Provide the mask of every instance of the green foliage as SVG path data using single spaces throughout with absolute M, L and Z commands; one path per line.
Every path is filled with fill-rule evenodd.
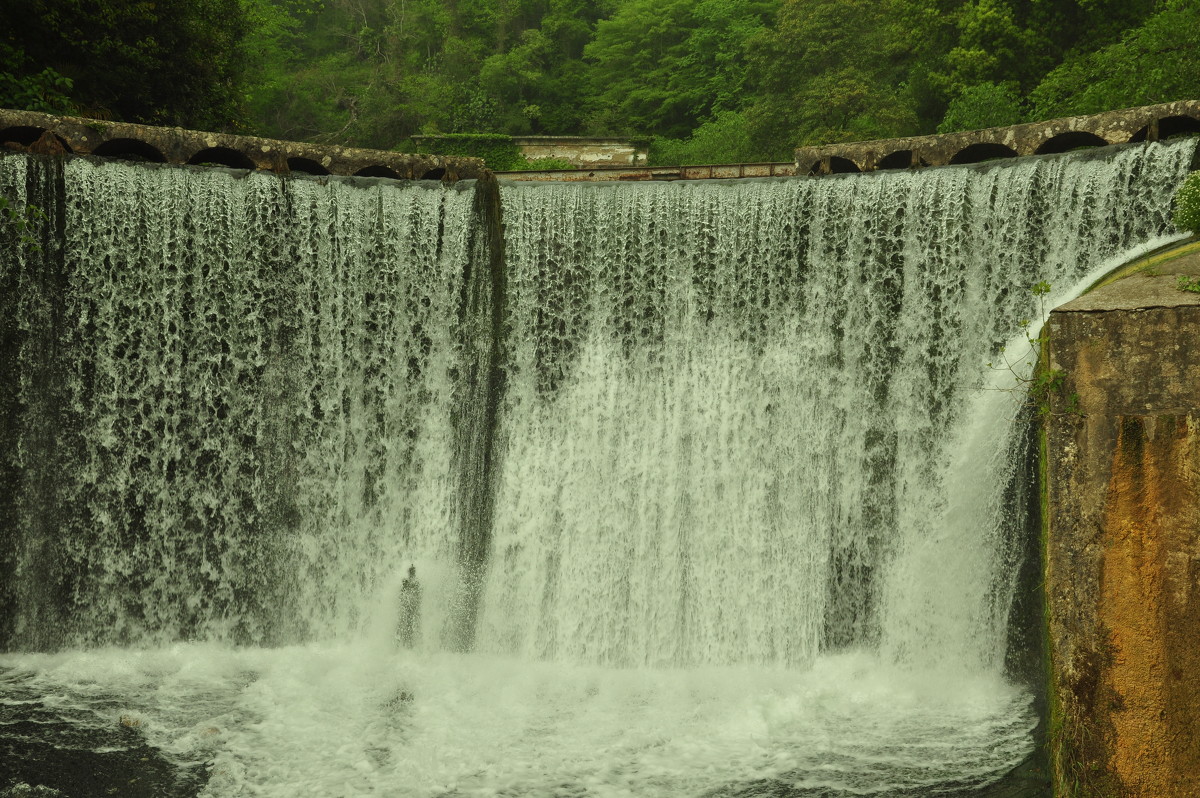
M 529 160 L 526 166 L 522 167 L 523 169 L 534 170 L 571 170 L 579 168 L 574 164 L 566 159 L 550 157 Z
M 847 140 L 879 138 L 917 133 L 919 127 L 914 105 L 904 83 L 905 68 L 913 56 L 908 32 L 902 28 L 893 3 L 873 0 L 783 0 L 774 28 L 761 32 L 750 44 L 750 64 L 756 75 L 757 101 L 745 112 L 755 147 L 777 159 L 790 159 L 794 146 Z
M 1200 293 L 1200 277 L 1184 275 L 1179 275 L 1177 279 L 1177 288 L 1182 291 L 1196 293 Z
M 584 0 L 458 0 L 242 0 L 264 9 L 263 16 L 280 17 L 252 54 L 256 73 L 264 77 L 250 91 L 252 111 L 263 134 L 388 149 L 415 133 L 461 133 L 495 131 L 509 134 L 579 132 L 584 109 L 583 49 L 591 37 L 599 9 Z
M 775 3 L 761 0 L 625 0 L 611 17 L 598 22 L 594 40 L 585 47 L 591 110 L 588 121 L 591 132 L 621 134 L 652 132 L 669 138 L 683 138 L 714 114 L 738 108 L 743 102 L 748 65 L 745 55 L 746 42 L 763 30 Z
M 989 81 L 965 88 L 949 105 L 943 120 L 937 129 L 940 134 L 1016 124 L 1022 121 L 1023 115 L 1020 98 L 1011 84 L 996 84 Z
M 424 141 L 419 146 L 419 151 L 437 155 L 474 157 L 483 159 L 489 169 L 496 171 L 514 171 L 528 168 L 529 164 L 513 141 L 511 136 L 499 134 L 447 134 L 430 141 Z
M 1063 370 L 1038 367 L 1028 385 L 1030 402 L 1042 416 L 1057 414 L 1082 415 L 1079 395 L 1075 393 L 1067 395 L 1065 391 L 1066 374 Z
M 958 41 L 945 55 L 945 82 L 952 93 L 960 95 L 972 87 L 986 84 L 995 76 L 1020 74 L 1023 70 L 1020 57 L 1029 52 L 1030 35 L 1018 22 L 1016 9 L 1007 0 L 973 0 L 962 7 L 957 15 Z
M 1096 50 L 1073 53 L 1046 75 L 1030 94 L 1035 118 L 1041 119 L 1067 115 L 1096 113 L 1111 109 L 1159 103 L 1195 97 L 1200 80 L 1200 5 L 1192 0 L 1165 0 L 1160 11 L 1127 31 L 1119 41 Z
M 28 60 L 23 50 L 0 41 L 0 107 L 35 111 L 54 114 L 71 114 L 75 109 L 69 96 L 74 82 L 48 66 L 35 74 L 26 65 Z
M 790 160 L 797 145 L 956 130 L 1189 97 L 1200 83 L 1200 4 L 1193 0 L 153 0 L 14 0 L 0 5 L 0 106 L 213 129 L 236 129 L 249 119 L 252 132 L 277 137 L 390 149 L 417 132 L 653 136 L 652 162 Z M 512 152 L 485 154 L 502 167 L 523 167 Z
M 1014 388 L 1004 390 L 1021 390 L 1027 393 L 1029 406 L 1037 410 L 1040 415 L 1082 414 L 1077 393 L 1066 394 L 1066 373 L 1058 369 L 1050 369 L 1045 363 L 1043 356 L 1048 340 L 1044 333 L 1035 337 L 1029 334 L 1030 321 L 1024 321 L 1028 351 L 1015 360 L 1010 360 L 1004 349 L 1000 349 L 1001 363 L 988 363 L 989 368 L 1011 372 L 1015 382 Z M 1030 292 L 1037 300 L 1040 316 L 1045 317 L 1045 301 L 1051 290 L 1050 284 L 1044 280 L 1030 286 Z M 1032 376 L 1024 376 L 1030 372 L 1017 369 L 1020 360 L 1025 360 L 1024 366 L 1032 371 Z
M 11 0 L 0 5 L 0 89 L 5 103 L 38 110 L 69 111 L 97 117 L 155 124 L 172 124 L 205 129 L 231 129 L 242 120 L 240 82 L 243 72 L 240 43 L 246 20 L 237 0 Z
M 268 132 L 288 138 L 310 137 L 321 133 L 321 125 L 332 125 L 334 121 L 324 117 L 318 122 L 306 118 L 289 101 L 291 97 L 302 92 L 304 79 L 297 67 L 303 58 L 305 28 L 322 8 L 320 0 L 278 0 L 242 0 L 242 9 L 247 21 L 247 33 L 242 42 L 242 56 L 247 69 L 255 78 L 248 84 L 245 97 L 247 108 L 259 132 Z M 292 131 L 305 131 L 308 135 L 286 135 Z
M 752 144 L 744 114 L 725 110 L 700 126 L 686 139 L 655 138 L 651 143 L 648 156 L 648 165 L 693 165 L 752 162 L 766 159 Z
M 1174 198 L 1174 222 L 1176 227 L 1182 231 L 1200 234 L 1200 171 L 1189 174 L 1177 191 Z
M 35 205 L 14 203 L 9 198 L 0 196 L 0 227 L 4 227 L 15 234 L 17 245 L 37 251 L 40 247 L 33 235 L 32 227 L 35 223 L 46 219 L 45 214 Z

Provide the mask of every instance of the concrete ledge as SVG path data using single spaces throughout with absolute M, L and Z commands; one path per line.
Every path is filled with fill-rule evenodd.
M 1012 126 L 945 134 L 797 148 L 795 152 L 797 174 L 822 174 L 869 171 L 980 162 L 990 159 L 1062 152 L 1084 147 L 1157 140 L 1179 134 L 1200 133 L 1200 100 L 1186 100 L 1169 103 L 1119 110 L 1088 116 L 1078 116 Z
M 56 116 L 32 112 L 0 109 L 0 144 L 16 149 L 36 147 L 45 154 L 60 152 L 182 164 L 210 164 L 283 173 L 294 171 L 316 174 L 381 177 L 397 179 L 441 179 L 450 181 L 478 178 L 486 172 L 482 161 L 474 158 L 421 155 L 276 140 L 263 138 Z
M 683 180 L 794 176 L 797 172 L 793 163 L 745 163 L 714 165 L 637 167 L 595 167 L 588 169 L 560 170 L 531 170 L 497 173 L 503 180 L 518 181 L 599 182 L 608 181 Z

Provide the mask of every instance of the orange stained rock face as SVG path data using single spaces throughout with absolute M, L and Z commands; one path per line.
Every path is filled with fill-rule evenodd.
M 1114 695 L 1110 721 L 1116 737 L 1109 745 L 1111 771 L 1121 780 L 1130 798 L 1181 798 L 1200 794 L 1200 610 L 1195 597 L 1200 568 L 1200 449 L 1197 445 L 1200 419 L 1186 416 L 1119 417 L 1104 519 L 1104 544 L 1098 613 L 1109 634 L 1112 659 L 1103 676 Z
M 1055 707 L 1051 746 L 1058 794 L 1067 798 L 1200 798 L 1200 348 L 1200 295 L 1178 290 L 1179 276 L 1200 276 L 1200 261 L 1185 251 L 1173 258 L 1165 252 L 1153 273 L 1137 272 L 1103 286 L 1053 311 L 1048 325 L 1050 366 L 1064 371 L 1064 395 L 1078 397 L 1078 412 L 1052 413 L 1047 419 L 1047 490 L 1046 587 Z

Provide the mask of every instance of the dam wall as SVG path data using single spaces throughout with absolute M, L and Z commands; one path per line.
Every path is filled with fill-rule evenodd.
M 299 172 L 308 174 L 411 179 L 439 179 L 449 181 L 478 178 L 485 172 L 483 161 L 477 158 L 413 154 L 274 139 L 43 114 L 36 112 L 0 109 L 0 148 L 30 151 L 44 155 L 67 154 L 100 156 L 146 162 L 218 166 L 279 173 Z
M 1182 798 L 1195 795 L 1200 764 L 1200 646 L 1200 442 L 1200 356 L 1193 344 L 1200 335 L 1200 294 L 1181 289 L 1179 284 L 1200 274 L 1200 254 L 1193 254 L 1100 288 L 1054 310 L 1048 324 L 1048 373 L 1062 379 L 1047 422 L 1047 486 L 1046 591 L 1051 661 L 1051 746 L 1059 797 L 1109 796 L 1124 798 Z

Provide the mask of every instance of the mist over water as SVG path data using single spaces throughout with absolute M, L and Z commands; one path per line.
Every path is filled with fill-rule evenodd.
M 8 650 L 0 660 L 0 712 L 46 700 L 100 726 L 134 715 L 145 738 L 181 767 L 207 765 L 205 795 L 951 795 L 995 781 L 1033 750 L 1033 693 L 1004 674 L 1008 626 L 1025 528 L 1018 422 L 1025 401 L 1004 361 L 1028 368 L 1022 323 L 1043 312 L 1028 288 L 1041 280 L 1063 293 L 1132 250 L 1166 240 L 1171 192 L 1186 173 L 1194 141 L 976 166 L 815 179 L 502 186 L 505 261 L 499 407 L 482 461 L 478 429 L 491 330 L 472 316 L 484 255 L 475 185 L 296 179 L 205 169 L 0 157 L 0 190 L 48 209 L 40 250 L 11 249 L 0 272 L 12 384 L 4 390 L 7 499 Z M 400 578 L 413 563 L 422 583 L 420 634 L 413 650 L 395 648 Z

